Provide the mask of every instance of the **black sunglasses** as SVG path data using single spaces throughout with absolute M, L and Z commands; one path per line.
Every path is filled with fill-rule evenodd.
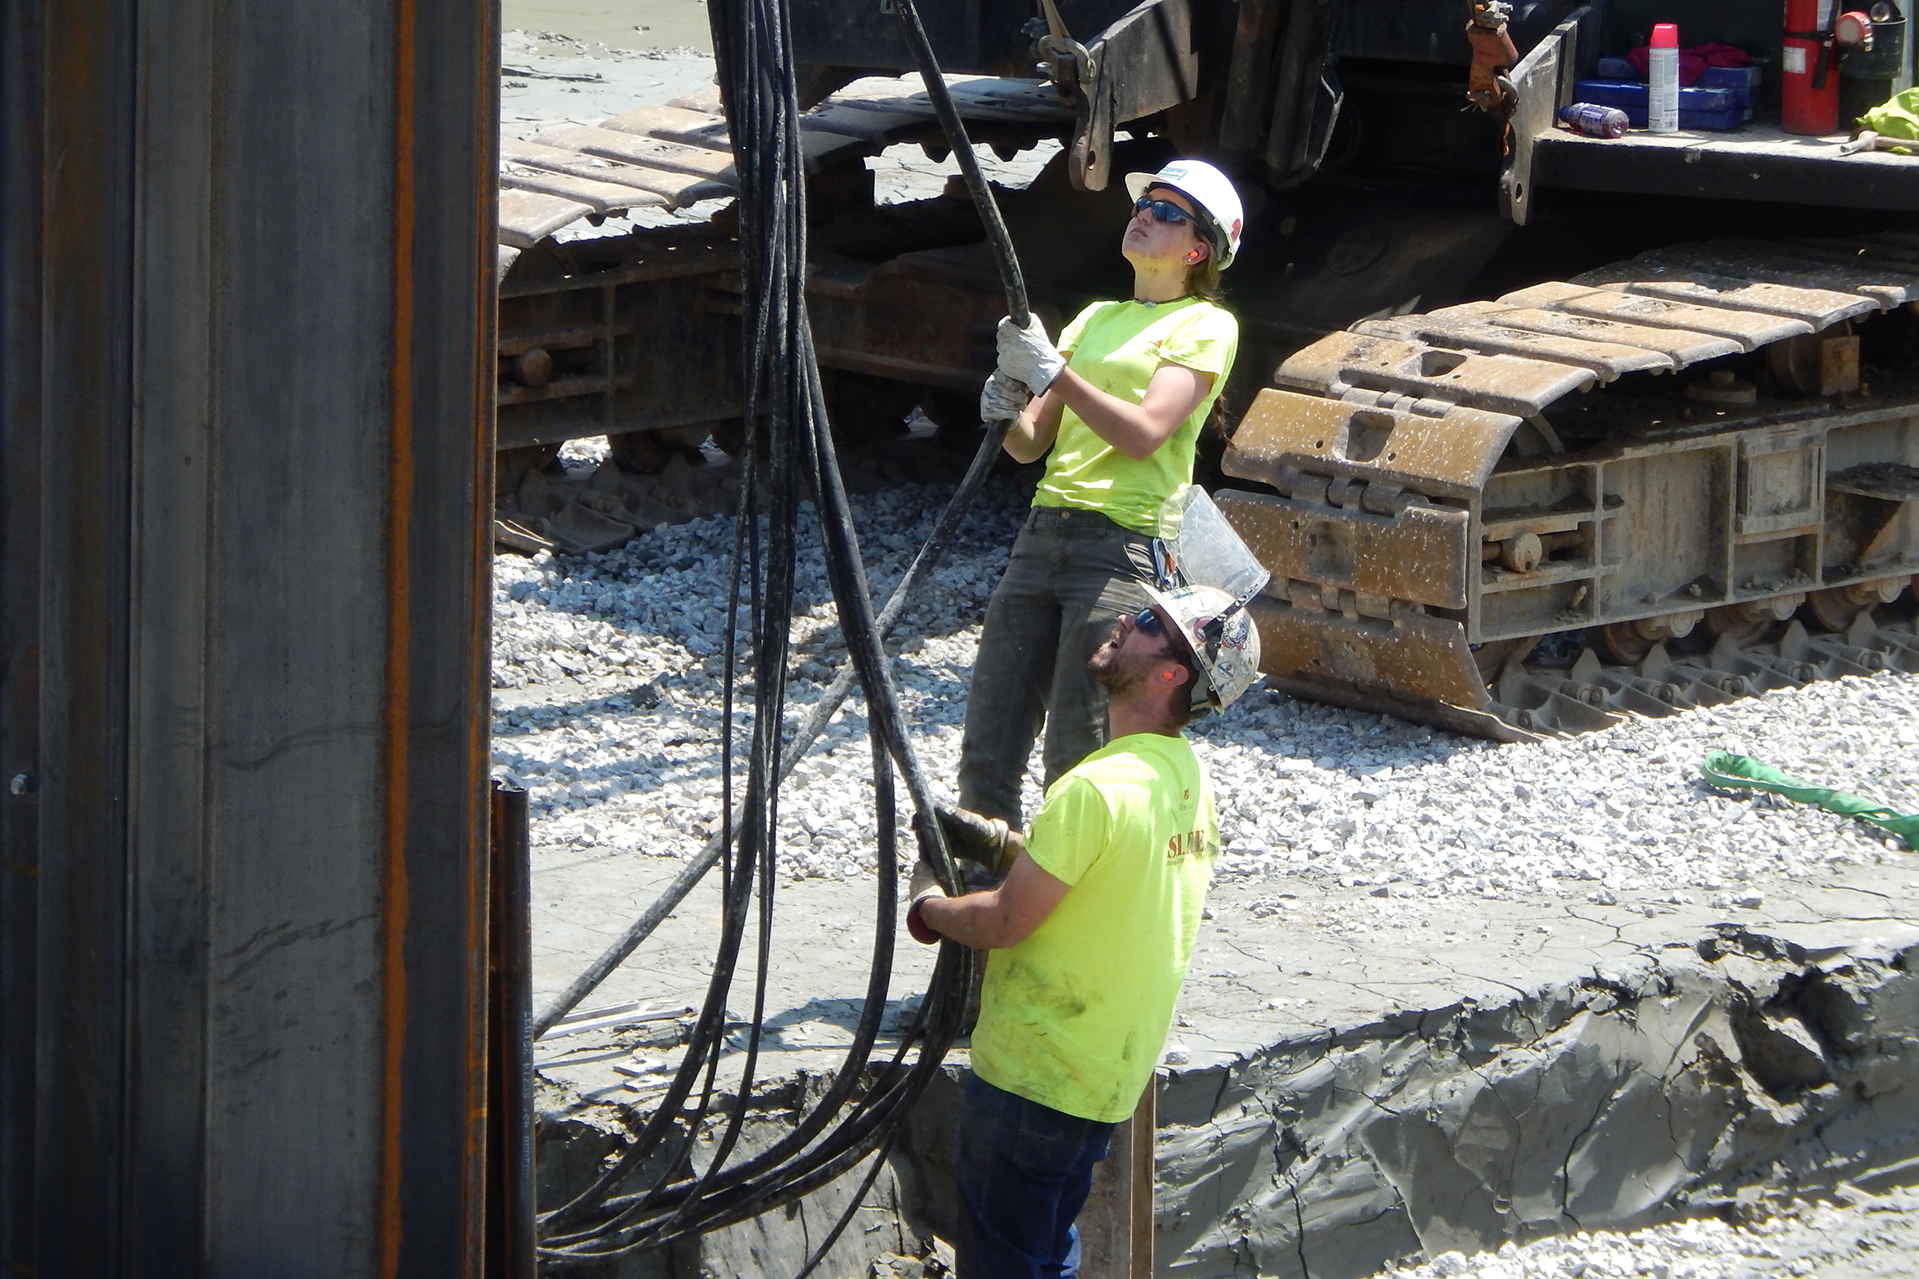
M 1135 206 L 1135 214 L 1150 209 L 1155 221 L 1174 225 L 1183 225 L 1193 220 L 1192 215 L 1178 206 L 1164 199 L 1154 199 L 1149 195 L 1140 197 Z
M 1167 630 L 1161 618 L 1154 608 L 1149 607 L 1139 612 L 1133 620 L 1136 629 L 1152 637 L 1166 637 Z

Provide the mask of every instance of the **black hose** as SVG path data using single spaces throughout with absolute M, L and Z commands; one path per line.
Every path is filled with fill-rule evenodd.
M 685 898 L 719 859 L 742 815 L 731 803 L 730 772 L 723 795 L 723 826 L 612 945 L 582 971 L 533 1023 L 533 1037 L 542 1036 L 604 982 Z M 876 624 L 883 638 L 891 635 L 909 600 L 940 559 L 996 461 L 1010 424 L 1002 420 L 987 424 L 982 442 L 958 487 L 877 618 Z M 779 776 L 784 780 L 803 759 L 847 697 L 858 675 L 850 661 L 800 722 L 782 753 Z M 729 716 L 733 673 L 729 663 L 724 684 Z M 736 626 L 735 614 L 729 610 L 728 632 Z M 743 503 L 749 487 L 742 484 Z M 730 755 L 721 762 L 730 767 Z
M 545 1031 L 604 979 L 715 862 L 722 864 L 722 929 L 707 996 L 666 1096 L 617 1161 L 586 1190 L 542 1219 L 542 1257 L 555 1266 L 603 1260 L 750 1218 L 828 1184 L 879 1151 L 852 1211 L 876 1175 L 901 1121 L 933 1076 L 957 1034 L 971 984 L 973 952 L 944 942 L 927 997 L 890 1062 L 873 1075 L 868 1068 L 887 1005 L 896 928 L 898 858 L 892 772 L 898 768 L 913 802 L 917 849 L 955 889 L 956 873 L 933 812 L 934 795 L 907 732 L 882 642 L 912 590 L 936 561 L 998 453 L 1005 428 L 989 429 L 968 475 L 884 610 L 875 616 L 850 507 L 839 475 L 802 289 L 805 258 L 803 171 L 793 62 L 783 0 L 746 0 L 710 9 L 739 182 L 745 368 L 755 371 L 744 395 L 748 430 L 729 596 L 722 759 L 724 770 L 722 832 L 663 897 L 541 1017 L 535 1034 Z M 856 676 L 865 692 L 875 762 L 879 887 L 868 988 L 853 1043 L 827 1092 L 786 1137 L 748 1159 L 729 1163 L 750 1100 L 770 968 L 780 784 L 828 720 Z M 800 499 L 814 499 L 850 665 L 783 751 L 780 743 Z M 1001 263 L 1011 313 L 1023 324 L 1030 313 L 1012 248 L 910 0 L 896 0 L 906 37 Z M 726 1010 L 750 916 L 756 915 L 755 994 L 738 1094 L 704 1173 L 686 1176 L 683 1161 L 717 1101 L 717 1070 L 728 1030 Z M 732 803 L 738 607 L 743 583 L 751 591 L 755 703 L 742 799 Z M 667 1171 L 635 1194 L 620 1190 L 670 1144 Z M 811 1270 L 852 1216 L 849 1211 L 806 1267 Z

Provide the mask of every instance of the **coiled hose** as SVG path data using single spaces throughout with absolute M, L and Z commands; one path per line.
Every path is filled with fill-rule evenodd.
M 739 175 L 745 368 L 758 371 L 745 393 L 748 446 L 744 449 L 727 628 L 721 831 L 656 902 L 535 1023 L 537 1037 L 601 983 L 716 864 L 722 868 L 722 929 L 708 992 L 678 1070 L 648 1121 L 616 1162 L 580 1194 L 540 1218 L 541 1257 L 553 1266 L 597 1262 L 745 1220 L 831 1183 L 876 1153 L 858 1196 L 799 1273 L 809 1274 L 851 1220 L 913 1102 L 937 1071 L 960 1026 L 975 961 L 970 949 L 944 942 L 928 995 L 891 1059 L 874 1068 L 871 1060 L 887 1001 L 896 933 L 899 860 L 894 769 L 906 779 L 918 849 L 953 890 L 958 878 L 933 812 L 933 794 L 905 729 L 882 641 L 958 526 L 1000 450 L 1007 423 L 989 424 L 973 464 L 884 609 L 876 617 L 836 459 L 803 294 L 805 242 L 802 156 L 790 26 L 783 0 L 742 0 L 710 7 L 715 49 Z M 770 959 L 779 789 L 858 678 L 867 699 L 874 756 L 878 883 L 867 990 L 853 1041 L 827 1092 L 784 1138 L 751 1157 L 732 1164 L 758 1062 Z M 782 750 L 780 741 L 800 502 L 814 497 L 849 663 Z M 902 28 L 1000 265 L 1010 313 L 1024 325 L 1030 312 L 1013 248 L 911 0 L 896 0 Z M 712 1115 L 728 1005 L 751 915 L 757 918 L 753 1010 L 735 1103 L 702 1174 L 684 1172 L 691 1143 Z M 746 747 L 744 794 L 733 798 L 738 620 L 743 591 L 753 626 L 754 712 Z M 649 1185 L 634 1185 L 648 1166 L 669 1169 Z

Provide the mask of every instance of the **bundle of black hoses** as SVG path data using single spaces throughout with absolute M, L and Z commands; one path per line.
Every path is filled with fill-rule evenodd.
M 941 949 L 929 992 L 889 1061 L 871 1061 L 889 992 L 899 893 L 894 768 L 906 779 L 918 848 L 952 888 L 957 878 L 933 813 L 933 795 L 906 733 L 882 644 L 909 594 L 937 559 L 998 454 L 1006 424 L 990 426 L 968 473 L 885 609 L 876 618 L 833 448 L 803 294 L 805 256 L 803 166 L 789 19 L 783 0 L 735 0 L 710 7 L 715 49 L 738 172 L 747 423 L 739 500 L 725 655 L 722 830 L 661 898 L 535 1022 L 542 1034 L 617 967 L 716 861 L 722 870 L 722 930 L 708 993 L 678 1070 L 653 1113 L 616 1161 L 587 1189 L 540 1218 L 540 1255 L 551 1266 L 601 1261 L 749 1219 L 838 1179 L 870 1157 L 872 1165 L 844 1214 L 798 1273 L 809 1274 L 851 1221 L 912 1104 L 937 1070 L 958 1029 L 972 979 L 973 953 L 949 941 Z M 878 872 L 871 962 L 864 1004 L 852 1044 L 831 1085 L 789 1134 L 752 1156 L 732 1162 L 757 1070 L 770 960 L 779 786 L 842 701 L 856 676 L 865 694 L 873 749 Z M 783 748 L 780 740 L 801 499 L 814 499 L 850 665 Z M 896 0 L 902 26 L 999 260 L 1011 314 L 1024 324 L 1029 308 L 1012 249 L 910 0 Z M 730 1034 L 726 1011 L 751 918 L 756 939 L 753 1005 L 739 1077 L 724 1080 L 736 1099 L 722 1121 L 714 1116 L 720 1062 Z M 754 711 L 745 749 L 743 794 L 735 804 L 735 673 L 742 589 L 751 618 Z M 691 1171 L 690 1149 L 711 1122 L 719 1128 L 701 1171 Z

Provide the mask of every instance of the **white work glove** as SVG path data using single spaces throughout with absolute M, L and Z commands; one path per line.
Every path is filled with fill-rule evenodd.
M 980 415 L 982 422 L 1017 421 L 1033 396 L 1024 384 L 996 369 L 984 383 L 980 397 Z
M 998 367 L 1001 372 L 1027 386 L 1035 395 L 1044 392 L 1066 366 L 1066 360 L 1048 338 L 1043 322 L 1034 314 L 1024 330 L 1015 324 L 1010 316 L 1001 318 L 997 331 Z
M 923 857 L 916 862 L 909 884 L 909 904 L 906 921 L 909 932 L 914 939 L 924 944 L 939 942 L 941 935 L 920 918 L 920 908 L 927 898 L 947 896 L 938 881 L 932 866 Z

